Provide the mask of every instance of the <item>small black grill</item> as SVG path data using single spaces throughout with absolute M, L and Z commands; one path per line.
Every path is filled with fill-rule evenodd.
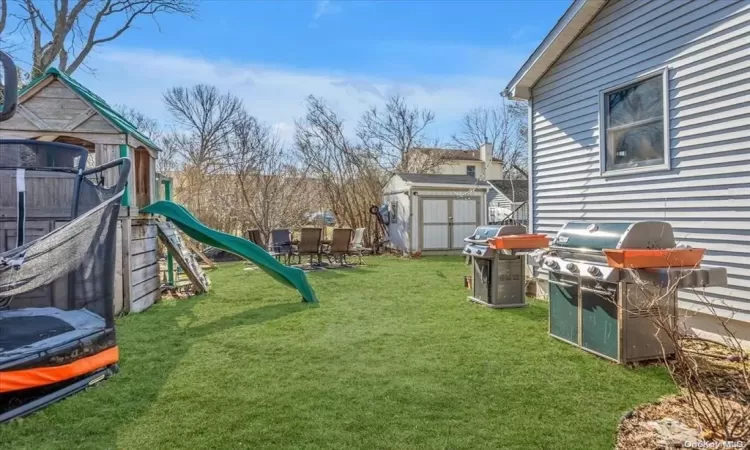
M 462 253 L 471 258 L 472 274 L 472 295 L 467 298 L 471 301 L 492 308 L 511 308 L 527 306 L 525 291 L 525 254 L 530 249 L 515 249 L 511 250 L 494 248 L 489 241 L 504 237 L 526 235 L 526 227 L 519 225 L 491 225 L 478 227 L 472 236 L 465 239 L 466 244 Z

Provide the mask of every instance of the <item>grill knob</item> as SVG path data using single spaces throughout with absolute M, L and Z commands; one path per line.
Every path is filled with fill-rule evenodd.
M 480 255 L 482 253 L 480 249 L 478 249 L 474 252 L 478 255 Z
M 600 269 L 595 266 L 589 266 L 587 270 L 592 276 L 597 276 L 601 275 L 601 273 Z
M 566 264 L 566 268 L 570 271 L 573 272 L 577 272 L 578 270 L 578 268 L 574 263 L 570 262 Z

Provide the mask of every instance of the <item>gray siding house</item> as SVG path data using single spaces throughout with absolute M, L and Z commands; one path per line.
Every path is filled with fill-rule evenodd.
M 552 235 L 568 220 L 663 220 L 672 223 L 680 243 L 708 249 L 704 263 L 728 268 L 729 286 L 709 289 L 711 299 L 718 302 L 719 313 L 736 319 L 745 339 L 750 340 L 750 220 L 750 1 L 675 1 L 576 0 L 506 87 L 504 96 L 529 102 L 529 206 L 530 229 Z M 680 306 L 687 310 L 699 309 L 694 294 L 683 292 Z

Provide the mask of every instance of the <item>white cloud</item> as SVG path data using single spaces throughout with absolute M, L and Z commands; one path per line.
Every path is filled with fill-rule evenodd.
M 315 5 L 315 9 L 310 27 L 314 28 L 317 27 L 318 22 L 323 16 L 328 15 L 338 14 L 343 10 L 342 5 L 338 2 L 334 2 L 331 0 L 318 0 Z
M 125 104 L 159 120 L 168 126 L 169 118 L 162 102 L 162 95 L 169 87 L 202 83 L 216 85 L 220 90 L 232 92 L 243 100 L 249 112 L 277 129 L 287 143 L 291 142 L 294 120 L 303 116 L 305 98 L 310 94 L 324 98 L 346 122 L 351 131 L 363 112 L 371 106 L 382 105 L 387 97 L 399 93 L 411 104 L 432 110 L 436 114 L 437 122 L 431 131 L 435 137 L 447 138 L 453 131 L 453 127 L 463 113 L 472 108 L 483 105 L 497 104 L 504 80 L 487 74 L 443 77 L 426 77 L 420 80 L 377 77 L 364 74 L 307 71 L 228 61 L 211 60 L 203 57 L 159 53 L 149 50 L 113 49 L 94 55 L 90 65 L 96 68 L 96 75 L 77 73 L 77 78 L 112 104 Z

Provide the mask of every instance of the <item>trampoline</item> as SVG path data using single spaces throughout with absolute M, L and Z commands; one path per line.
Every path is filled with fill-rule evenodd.
M 26 415 L 85 388 L 115 373 L 119 356 L 116 340 L 113 311 L 116 228 L 121 199 L 130 168 L 129 159 L 119 159 L 92 169 L 87 169 L 88 151 L 84 148 L 65 144 L 27 140 L 0 140 L 0 234 L 0 289 L 0 423 Z

